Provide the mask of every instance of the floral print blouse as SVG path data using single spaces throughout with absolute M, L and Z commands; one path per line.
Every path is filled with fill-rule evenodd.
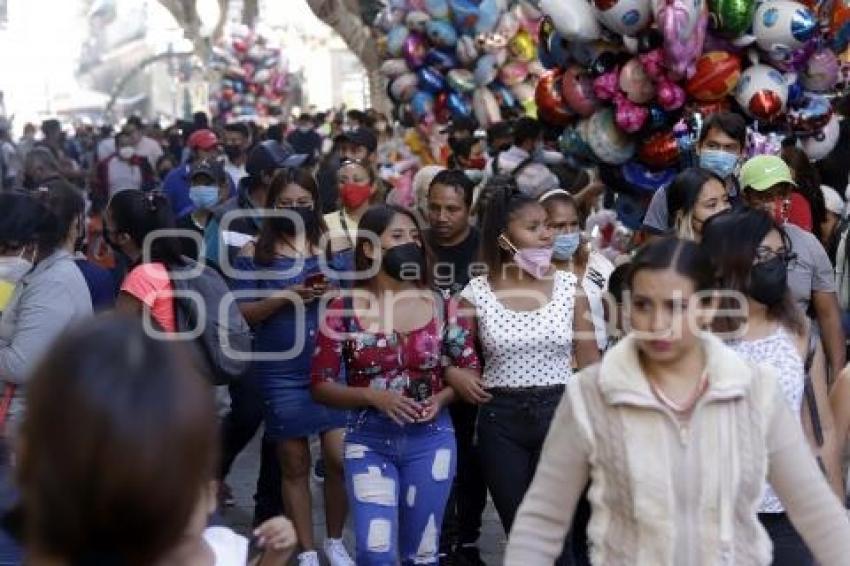
M 471 369 L 481 369 L 470 330 L 459 323 L 444 324 L 441 317 L 436 314 L 426 325 L 410 332 L 373 333 L 364 331 L 359 322 L 346 307 L 343 298 L 335 298 L 328 306 L 324 322 L 320 327 L 312 362 L 311 378 L 314 385 L 326 382 L 344 382 L 353 387 L 366 387 L 397 392 L 418 401 L 423 401 L 443 389 L 443 368 L 450 366 Z

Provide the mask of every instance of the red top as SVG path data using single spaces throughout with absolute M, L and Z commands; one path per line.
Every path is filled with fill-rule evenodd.
M 791 193 L 788 221 L 804 230 L 811 232 L 813 228 L 813 222 L 811 208 L 809 203 L 803 195 L 795 191 Z
M 314 385 L 326 382 L 339 382 L 343 376 L 348 386 L 397 391 L 420 402 L 443 389 L 443 368 L 449 366 L 478 369 L 480 365 L 471 333 L 457 324 L 443 324 L 437 314 L 424 326 L 409 332 L 373 333 L 365 331 L 350 309 L 346 309 L 342 298 L 335 298 L 328 306 L 325 318 L 320 327 L 312 362 L 311 378 Z

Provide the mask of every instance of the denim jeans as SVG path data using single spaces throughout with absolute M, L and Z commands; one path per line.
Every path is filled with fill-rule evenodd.
M 347 489 L 356 538 L 358 566 L 392 566 L 399 564 L 438 564 L 438 544 L 440 528 L 456 468 L 456 448 L 454 432 L 448 413 L 444 410 L 433 422 L 400 426 L 373 409 L 351 412 L 345 439 L 344 467 Z

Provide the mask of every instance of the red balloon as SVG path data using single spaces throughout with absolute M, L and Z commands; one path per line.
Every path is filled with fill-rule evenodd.
M 435 97 L 433 111 L 437 122 L 442 125 L 447 124 L 451 119 L 451 113 L 448 107 L 448 93 L 442 92 Z
M 705 101 L 714 101 L 722 99 L 733 91 L 739 80 L 741 71 L 741 61 L 736 55 L 722 51 L 712 51 L 704 54 L 697 60 L 695 67 L 695 74 L 687 82 L 685 86 L 686 92 L 696 100 Z
M 638 158 L 640 162 L 653 169 L 659 170 L 668 168 L 674 165 L 678 162 L 680 155 L 677 140 L 671 131 L 661 131 L 649 135 L 640 145 L 638 152 Z
M 731 106 L 729 97 L 713 102 L 706 102 L 694 101 L 690 107 L 693 112 L 697 112 L 701 114 L 705 117 L 715 113 L 730 110 Z
M 750 100 L 748 106 L 749 112 L 754 116 L 760 119 L 769 121 L 775 118 L 782 110 L 783 102 L 777 92 L 769 90 L 760 90 L 755 93 Z
M 589 76 L 585 74 L 579 66 L 573 65 L 566 69 L 563 74 L 561 89 L 566 104 L 575 112 L 583 117 L 590 117 L 595 111 L 597 107 L 597 100 L 593 92 L 592 81 Z
M 556 125 L 567 125 L 575 119 L 575 115 L 567 105 L 560 87 L 564 72 L 559 69 L 553 69 L 543 73 L 538 81 L 535 92 L 535 99 L 540 117 L 546 122 Z

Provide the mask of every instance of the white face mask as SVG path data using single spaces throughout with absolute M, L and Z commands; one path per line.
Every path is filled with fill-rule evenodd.
M 22 257 L 23 251 L 17 256 L 0 257 L 0 280 L 15 284 L 27 273 L 32 269 L 34 263 Z
M 118 153 L 121 159 L 128 161 L 135 155 L 135 149 L 131 146 L 124 146 L 120 148 Z

